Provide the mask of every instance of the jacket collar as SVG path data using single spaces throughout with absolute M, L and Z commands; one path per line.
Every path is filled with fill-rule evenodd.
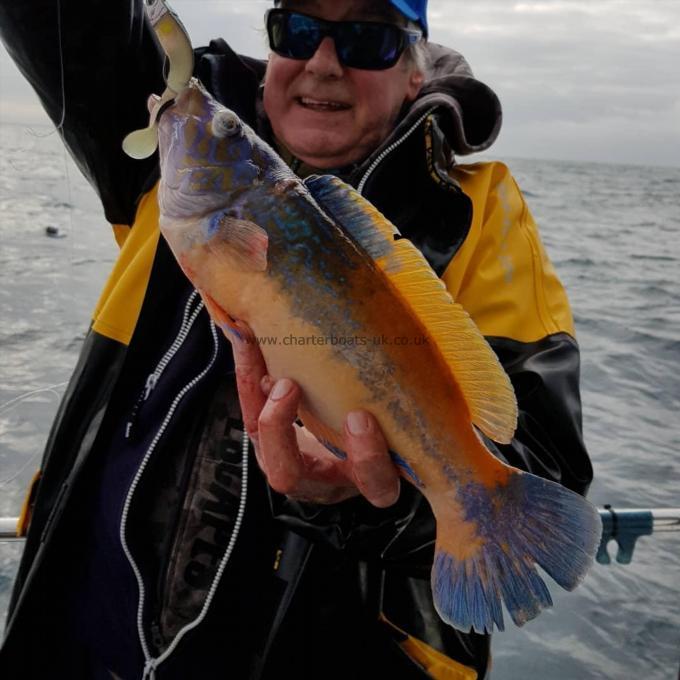
M 402 111 L 398 124 L 393 131 L 366 160 L 350 169 L 346 168 L 340 169 L 344 175 L 361 176 L 380 155 L 397 142 L 428 112 L 436 110 L 440 126 L 453 153 L 459 156 L 480 152 L 490 147 L 498 136 L 502 123 L 502 108 L 498 98 L 491 88 L 475 78 L 468 63 L 462 55 L 454 50 L 428 42 L 425 81 L 416 100 Z

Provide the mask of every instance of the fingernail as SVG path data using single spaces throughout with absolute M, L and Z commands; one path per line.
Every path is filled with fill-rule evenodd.
M 266 375 L 261 378 L 260 385 L 262 390 L 265 395 L 269 395 L 272 389 L 273 379 L 268 375 Z
M 274 401 L 279 400 L 283 398 L 289 394 L 293 386 L 292 381 L 286 378 L 284 378 L 277 381 L 274 385 L 270 393 L 269 398 Z
M 359 411 L 350 412 L 347 417 L 347 422 L 348 428 L 351 434 L 358 435 L 366 434 L 370 429 L 370 423 L 366 413 Z
M 387 493 L 379 496 L 375 498 L 372 502 L 376 507 L 383 508 L 389 507 L 395 504 L 399 498 L 400 492 L 400 487 L 398 486 L 396 490 Z

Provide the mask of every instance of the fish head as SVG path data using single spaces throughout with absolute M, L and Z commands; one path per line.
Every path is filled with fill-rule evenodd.
M 272 161 L 271 154 L 263 153 L 261 148 L 264 144 L 250 127 L 241 120 L 238 115 L 215 100 L 196 79 L 192 79 L 188 86 L 179 93 L 175 101 L 161 114 L 158 128 L 161 180 L 159 195 L 159 203 L 161 210 L 161 226 L 183 220 L 196 220 L 228 206 L 236 208 L 243 193 L 259 186 L 269 170 Z
M 182 268 L 199 290 L 211 287 L 220 276 L 210 268 L 219 261 L 222 268 L 263 272 L 267 266 L 268 233 L 253 221 L 254 206 L 261 206 L 267 192 L 287 173 L 292 175 L 281 159 L 238 115 L 215 100 L 197 80 L 193 79 L 160 115 L 158 130 L 161 178 L 158 194 L 161 231 Z

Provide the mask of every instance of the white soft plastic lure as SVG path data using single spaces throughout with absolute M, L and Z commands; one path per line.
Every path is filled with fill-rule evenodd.
M 152 155 L 158 147 L 158 118 L 160 113 L 173 102 L 177 95 L 188 85 L 193 73 L 194 64 L 193 49 L 187 31 L 173 10 L 162 0 L 145 0 L 146 14 L 167 57 L 169 66 L 165 90 L 151 112 L 149 126 L 129 133 L 123 140 L 123 149 L 126 154 L 135 159 L 143 159 Z

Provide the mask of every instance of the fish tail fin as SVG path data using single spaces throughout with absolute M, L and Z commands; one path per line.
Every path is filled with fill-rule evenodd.
M 519 626 L 538 615 L 541 610 L 552 605 L 550 594 L 536 567 L 538 563 L 563 589 L 572 590 L 581 582 L 592 563 L 600 541 L 601 523 L 597 510 L 581 496 L 555 483 L 509 467 L 507 482 L 490 489 L 480 484 L 468 484 L 458 497 L 462 512 L 456 513 L 458 521 L 443 522 L 435 504 L 438 530 L 432 574 L 432 584 L 435 607 L 443 620 L 459 630 L 492 633 L 494 624 L 498 630 L 504 630 L 501 600 L 515 624 Z M 468 531 L 461 540 L 460 529 Z

